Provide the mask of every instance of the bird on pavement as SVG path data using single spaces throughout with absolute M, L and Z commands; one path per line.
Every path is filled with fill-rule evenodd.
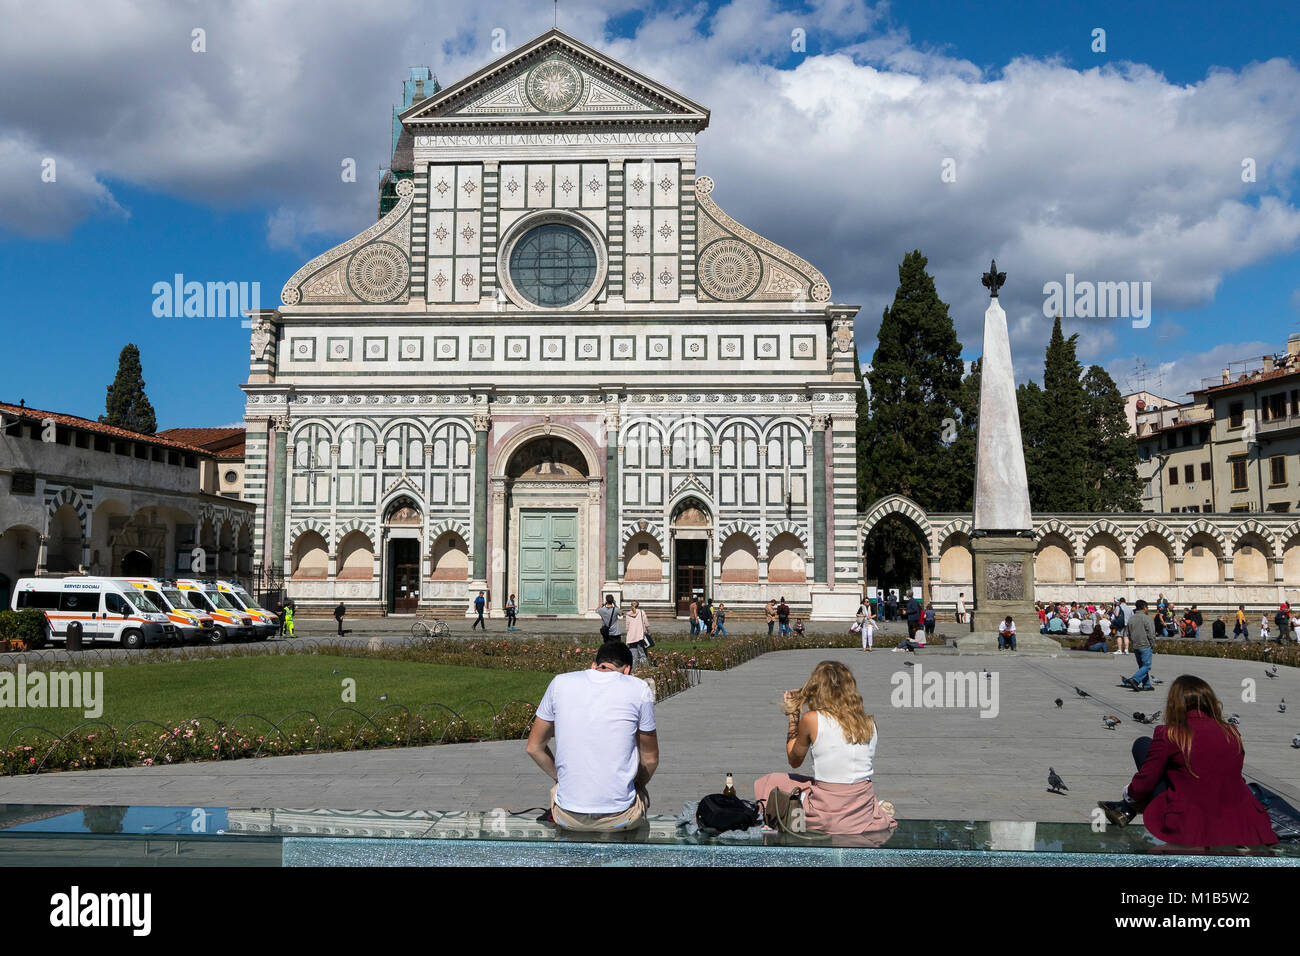
M 1103 725 L 1109 730 L 1113 730 L 1122 722 L 1119 718 L 1112 715 L 1103 715 L 1102 720 Z
M 1140 711 L 1133 712 L 1132 717 L 1137 722 L 1148 725 L 1154 723 L 1161 715 L 1162 711 L 1158 710 L 1149 716 Z
M 1277 679 L 1278 675 L 1278 668 L 1276 664 L 1272 664 L 1265 672 L 1267 677 L 1271 679 Z
M 1296 734 L 1292 740 L 1292 744 L 1293 748 L 1300 749 L 1300 734 Z
M 1086 698 L 1090 697 L 1090 694 L 1076 686 L 1075 685 L 1074 689 L 1077 695 L 1081 698 Z
M 1055 772 L 1054 768 L 1049 767 L 1048 783 L 1050 792 L 1059 793 L 1070 790 L 1065 784 L 1062 778 Z
M 911 667 L 915 667 L 915 662 L 905 660 L 903 663 L 903 666 Z
M 1239 715 L 1234 713 L 1227 718 L 1227 722 L 1235 726 L 1239 726 L 1240 722 Z
M 1057 697 L 1054 702 L 1057 708 L 1059 709 L 1063 707 L 1063 699 Z
M 1284 697 L 1280 702 L 1278 706 L 1278 713 L 1286 713 L 1286 703 Z

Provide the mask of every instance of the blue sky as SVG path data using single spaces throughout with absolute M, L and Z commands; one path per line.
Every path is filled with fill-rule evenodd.
M 713 124 L 700 138 L 700 171 L 718 179 L 717 200 L 736 218 L 810 259 L 828 275 L 836 301 L 863 305 L 856 331 L 864 363 L 870 360 L 881 310 L 892 298 L 898 262 L 913 247 L 925 251 L 970 359 L 977 356 L 982 295 L 977 276 L 992 254 L 1012 276 L 1003 298 L 1013 325 L 1018 376 L 1038 378 L 1050 320 L 1041 315 L 1042 282 L 1071 273 L 1096 279 L 1155 280 L 1154 322 L 1144 330 L 1122 320 L 1077 322 L 1083 361 L 1106 365 L 1122 386 L 1139 355 L 1174 398 L 1225 362 L 1279 349 L 1300 323 L 1300 216 L 1295 197 L 1300 156 L 1300 4 L 1116 3 L 865 4 L 844 0 L 805 5 L 740 0 L 727 4 L 562 3 L 560 27 L 712 108 Z M 426 63 L 448 84 L 492 59 L 491 30 L 499 24 L 514 47 L 550 27 L 550 4 L 524 3 L 422 3 L 240 2 L 213 5 L 48 3 L 36 21 L 29 4 L 0 0 L 7 38 L 0 38 L 0 312 L 10 346 L 0 358 L 0 399 L 92 417 L 101 413 L 122 345 L 137 343 L 160 427 L 230 424 L 242 420 L 248 334 L 237 319 L 155 318 L 152 286 L 179 273 L 200 281 L 260 282 L 266 308 L 298 265 L 374 221 L 376 171 L 388 146 L 389 110 L 410 64 Z M 959 182 L 939 186 L 939 161 L 954 155 Z M 1258 182 L 1240 183 L 1239 156 L 1259 160 Z M 207 29 L 209 50 L 198 56 L 188 48 L 195 23 Z M 807 54 L 791 52 L 787 38 L 795 25 L 807 32 Z M 340 182 L 339 157 L 357 159 L 358 182 Z M 57 161 L 57 182 L 41 182 L 40 161 Z M 1089 48 L 1096 27 L 1106 29 L 1106 54 Z

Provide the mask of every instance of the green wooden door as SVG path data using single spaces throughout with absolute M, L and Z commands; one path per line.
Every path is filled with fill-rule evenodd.
M 536 614 L 577 613 L 577 510 L 527 510 L 520 511 L 519 586 L 519 612 Z

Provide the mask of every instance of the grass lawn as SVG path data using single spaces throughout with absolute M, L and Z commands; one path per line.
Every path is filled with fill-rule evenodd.
M 516 671 L 326 655 L 296 656 L 201 660 L 103 668 L 103 713 L 99 718 L 122 730 L 132 720 L 151 719 L 170 727 L 189 717 L 206 716 L 226 722 L 247 711 L 278 721 L 299 709 L 312 710 L 323 722 L 332 709 L 348 705 L 367 715 L 398 703 L 414 713 L 421 705 L 435 700 L 458 711 L 475 699 L 485 699 L 499 711 L 512 699 L 537 705 L 553 674 L 534 671 Z M 0 748 L 17 727 L 35 724 L 63 734 L 86 719 L 80 709 L 0 708 Z M 343 701 L 343 679 L 355 679 L 355 703 Z M 482 704 L 471 712 L 490 716 Z

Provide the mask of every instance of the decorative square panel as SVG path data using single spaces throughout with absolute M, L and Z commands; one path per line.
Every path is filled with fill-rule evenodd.
M 780 358 L 779 337 L 774 335 L 755 336 L 755 358 L 762 360 L 776 360 Z
M 291 361 L 314 361 L 316 353 L 316 340 L 312 338 L 292 338 L 290 342 Z
M 469 354 L 472 361 L 492 360 L 494 356 L 494 338 L 490 336 L 472 336 L 469 341 Z
M 434 357 L 436 361 L 456 361 L 459 357 L 459 340 L 455 337 L 434 337 Z
M 681 348 L 682 358 L 686 360 L 704 360 L 708 359 L 707 336 L 681 336 Z
M 611 358 L 618 360 L 634 360 L 636 356 L 636 340 L 634 336 L 611 336 Z
M 648 336 L 646 346 L 647 358 L 651 360 L 669 360 L 671 356 L 671 336 Z
M 582 361 L 598 361 L 601 357 L 600 337 L 596 336 L 577 336 L 575 346 L 575 359 Z
M 423 361 L 424 341 L 422 337 L 398 337 L 398 361 Z
M 791 337 L 790 355 L 792 359 L 815 359 L 817 350 L 815 336 L 807 335 L 795 335 Z
M 555 360 L 564 361 L 566 352 L 565 347 L 565 338 L 561 336 L 542 336 L 540 340 L 541 360 Z
M 744 358 L 744 337 L 739 335 L 733 336 L 719 336 L 719 358 L 723 360 L 740 360 Z
M 507 336 L 505 339 L 504 356 L 507 361 L 529 361 L 529 338 L 522 336 Z
M 352 357 L 352 350 L 353 340 L 349 337 L 327 337 L 327 361 L 350 361 Z
M 363 361 L 386 361 L 388 357 L 388 339 L 384 337 L 363 337 Z

